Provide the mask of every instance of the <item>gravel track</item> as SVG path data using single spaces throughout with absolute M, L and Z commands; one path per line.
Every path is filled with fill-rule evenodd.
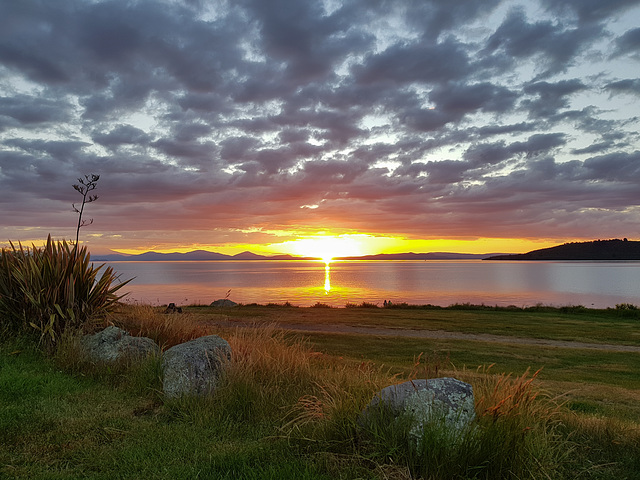
M 459 340 L 518 345 L 538 346 L 548 348 L 561 348 L 621 352 L 640 353 L 640 346 L 578 342 L 574 341 L 555 340 L 517 337 L 497 335 L 456 332 L 441 330 L 424 330 L 397 328 L 371 327 L 336 324 L 326 324 L 318 325 L 287 323 L 275 323 L 278 328 L 292 331 L 326 333 L 339 333 L 395 337 L 418 338 L 444 340 Z M 230 327 L 236 326 L 239 327 L 257 326 L 261 324 L 248 321 L 233 320 L 235 321 L 216 322 L 219 326 Z

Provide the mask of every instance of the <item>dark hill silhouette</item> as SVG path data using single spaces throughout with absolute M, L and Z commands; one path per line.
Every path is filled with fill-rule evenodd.
M 440 252 L 418 253 L 409 252 L 408 253 L 381 254 L 360 256 L 340 257 L 336 257 L 335 260 L 445 260 L 484 259 L 488 257 L 497 255 L 496 253 L 476 254 L 472 254 L 448 252 Z
M 169 253 L 147 252 L 140 254 L 131 255 L 113 254 L 92 256 L 92 260 L 97 261 L 201 261 L 224 260 L 320 260 L 320 257 L 301 257 L 284 254 L 269 256 L 260 255 L 247 251 L 234 255 L 229 255 L 201 250 L 182 253 Z M 484 259 L 490 256 L 500 255 L 495 253 L 473 254 L 447 252 L 411 253 L 384 254 L 333 258 L 336 260 L 452 260 L 475 259 Z
M 599 240 L 587 242 L 575 242 L 537 250 L 522 254 L 502 255 L 492 256 L 484 260 L 555 260 L 559 261 L 570 260 L 607 260 L 611 261 L 620 260 L 640 260 L 640 241 L 629 241 L 626 239 L 612 239 L 610 240 Z
M 295 257 L 287 254 L 281 255 L 267 256 L 259 255 L 246 251 L 232 256 L 215 252 L 200 250 L 196 250 L 184 253 L 179 253 L 175 252 L 171 253 L 146 252 L 141 254 L 130 255 L 114 254 L 92 256 L 92 260 L 97 261 L 201 261 L 224 260 L 301 260 L 312 259 L 308 257 Z

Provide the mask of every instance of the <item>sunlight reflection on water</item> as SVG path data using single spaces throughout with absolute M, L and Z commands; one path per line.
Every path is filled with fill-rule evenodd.
M 580 305 L 599 308 L 612 307 L 619 303 L 640 304 L 640 262 L 488 262 L 468 261 L 410 261 L 341 261 L 328 263 L 312 261 L 131 262 L 109 262 L 123 279 L 137 277 L 123 289 L 129 292 L 128 300 L 154 304 L 173 302 L 184 304 L 208 304 L 216 299 L 225 297 L 227 291 L 231 290 L 230 298 L 239 303 L 290 303 L 306 307 L 319 302 L 334 306 L 366 302 L 381 305 L 384 300 L 414 304 L 429 304 L 445 306 L 455 303 L 468 303 L 494 305 Z
M 331 289 L 330 276 L 330 264 L 328 261 L 325 265 L 325 281 L 324 285 L 325 293 L 329 294 Z

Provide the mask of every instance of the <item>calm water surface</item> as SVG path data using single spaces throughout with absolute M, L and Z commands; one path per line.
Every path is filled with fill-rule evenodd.
M 381 305 L 384 300 L 414 304 L 429 304 L 445 306 L 455 303 L 525 306 L 539 304 L 560 306 L 579 305 L 596 308 L 614 307 L 618 303 L 640 304 L 640 262 L 491 262 L 475 260 L 458 261 L 337 261 L 327 265 L 318 261 L 231 261 L 185 262 L 108 262 L 123 279 L 137 277 L 122 290 L 129 292 L 127 300 L 153 304 L 207 304 L 226 295 L 230 289 L 229 299 L 241 303 L 290 303 L 301 306 L 308 306 L 319 302 L 342 307 L 347 303 L 371 302 Z

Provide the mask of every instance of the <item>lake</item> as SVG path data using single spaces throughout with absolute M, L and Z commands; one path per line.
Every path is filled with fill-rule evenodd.
M 147 261 L 107 262 L 123 279 L 136 278 L 122 290 L 129 293 L 127 301 L 158 305 L 173 302 L 179 305 L 192 304 L 208 304 L 225 296 L 238 303 L 289 303 L 299 306 L 309 306 L 318 302 L 341 307 L 348 303 L 370 302 L 382 306 L 383 301 L 446 306 L 457 303 L 528 306 L 539 304 L 556 306 L 581 305 L 592 308 L 615 307 L 619 302 L 640 305 L 640 262 L 528 262 L 516 261 L 447 260 L 443 261 L 335 261 L 327 265 L 319 261 L 259 261 L 153 262 Z

